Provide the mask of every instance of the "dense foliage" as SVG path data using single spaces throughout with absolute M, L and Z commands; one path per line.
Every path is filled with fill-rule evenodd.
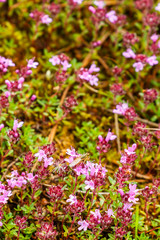
M 87 239 L 91 240 L 102 239 L 112 239 L 143 240 L 160 239 L 160 198 L 159 194 L 160 178 L 160 99 L 159 95 L 160 79 L 160 3 L 152 0 L 90 0 L 0 0 L 0 160 L 0 239 L 8 240 L 47 239 Z

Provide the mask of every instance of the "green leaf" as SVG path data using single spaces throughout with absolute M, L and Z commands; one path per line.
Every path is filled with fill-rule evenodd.
M 113 178 L 109 176 L 108 177 L 109 182 L 113 185 L 115 185 L 116 181 L 117 180 L 113 180 Z

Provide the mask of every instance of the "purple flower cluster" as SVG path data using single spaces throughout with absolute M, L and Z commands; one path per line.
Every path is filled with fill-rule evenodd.
M 49 25 L 47 24 L 50 24 L 52 22 L 52 18 L 51 18 L 46 14 L 43 12 L 37 11 L 39 10 L 34 10 L 34 11 L 30 13 L 30 17 L 35 20 L 38 25 L 41 23 Z
M 15 142 L 19 141 L 20 137 L 20 133 L 19 133 L 18 129 L 22 127 L 24 122 L 19 122 L 18 124 L 18 120 L 14 120 L 13 129 L 8 131 L 8 136 L 10 140 L 11 143 L 17 143 Z
M 8 67 L 14 67 L 15 65 L 12 61 L 12 60 L 5 58 L 1 56 L 0 57 L 0 75 L 5 73 L 6 71 L 7 73 Z
M 117 184 L 118 182 L 119 188 L 125 187 L 124 186 L 126 181 L 128 181 L 131 175 L 131 168 L 135 161 L 137 157 L 136 153 L 135 152 L 135 151 L 137 147 L 137 145 L 135 144 L 133 144 L 132 147 L 128 147 L 128 149 L 126 149 L 125 148 L 124 153 L 120 154 L 122 155 L 120 162 L 122 163 L 122 167 L 119 167 L 118 171 L 115 176 L 116 176 Z
M 33 183 L 36 176 L 37 175 L 33 175 L 33 173 L 30 173 L 22 172 L 20 176 L 17 170 L 15 170 L 11 172 L 12 174 L 11 173 L 11 178 L 9 179 L 7 179 L 8 186 L 11 188 L 17 187 L 20 188 L 24 187 L 25 189 L 25 185 L 29 182 L 29 183 Z
M 85 81 L 89 82 L 93 87 L 93 85 L 98 86 L 98 78 L 96 73 L 96 75 L 94 74 L 93 76 L 93 73 L 98 72 L 101 70 L 97 67 L 96 66 L 95 64 L 92 64 L 89 69 L 85 68 L 81 68 L 78 72 L 77 76 L 79 81 L 81 82 Z
M 112 110 L 114 111 L 112 112 L 120 115 L 122 115 L 129 121 L 134 121 L 138 115 L 136 113 L 134 108 L 132 107 L 128 107 L 128 104 L 126 103 L 121 103 L 117 105 L 116 104 L 116 109 Z
M 115 135 L 109 130 L 107 135 L 106 138 L 104 138 L 100 135 L 99 134 L 98 138 L 99 142 L 98 140 L 97 145 L 96 149 L 100 152 L 98 153 L 103 153 L 101 152 L 105 153 L 109 151 L 107 150 L 109 150 L 111 146 L 108 142 L 111 140 L 112 141 L 116 139 L 118 137 Z

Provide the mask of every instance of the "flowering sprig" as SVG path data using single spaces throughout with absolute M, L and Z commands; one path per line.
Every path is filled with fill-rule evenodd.
M 51 62 L 53 66 L 59 65 L 62 69 L 63 71 L 67 71 L 67 69 L 71 67 L 71 64 L 69 63 L 69 59 L 66 55 L 62 53 L 63 54 L 61 54 L 57 56 L 53 56 L 53 57 L 49 59 L 49 62 Z
M 15 142 L 19 141 L 20 137 L 20 133 L 19 133 L 18 129 L 22 127 L 24 122 L 18 122 L 17 118 L 16 120 L 15 118 L 13 125 L 13 129 L 8 131 L 8 133 L 7 133 L 11 143 L 17 143 Z
M 136 113 L 134 108 L 132 107 L 128 107 L 128 104 L 126 103 L 121 103 L 117 105 L 116 104 L 116 109 L 112 110 L 114 111 L 112 112 L 120 115 L 123 115 L 129 122 L 131 121 L 135 121 L 135 120 L 138 115 Z
M 8 67 L 14 67 L 15 65 L 16 64 L 11 61 L 13 60 L 0 56 L 0 75 L 6 73 L 8 69 Z
M 48 15 L 43 12 L 37 11 L 39 10 L 35 10 L 29 14 L 30 17 L 36 21 L 37 25 L 41 24 L 40 23 L 48 25 L 49 24 L 53 21 L 52 18 L 51 19 Z
M 85 68 L 80 68 L 80 69 L 77 74 L 78 81 L 79 81 L 83 83 L 84 81 L 89 82 L 92 86 L 96 85 L 94 86 L 98 86 L 98 79 L 97 74 L 95 75 L 92 74 L 100 71 L 100 68 L 96 67 L 96 65 L 94 64 L 92 64 L 89 69 Z

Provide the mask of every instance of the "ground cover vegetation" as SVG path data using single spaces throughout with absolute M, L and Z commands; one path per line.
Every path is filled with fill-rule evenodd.
M 94 240 L 98 239 L 143 240 L 160 239 L 160 198 L 159 194 L 160 178 L 159 172 L 160 168 L 160 99 L 159 94 L 160 80 L 160 2 L 149 0 L 92 0 L 0 0 L 0 157 L 0 239 L 4 240 L 53 239 L 85 239 Z

